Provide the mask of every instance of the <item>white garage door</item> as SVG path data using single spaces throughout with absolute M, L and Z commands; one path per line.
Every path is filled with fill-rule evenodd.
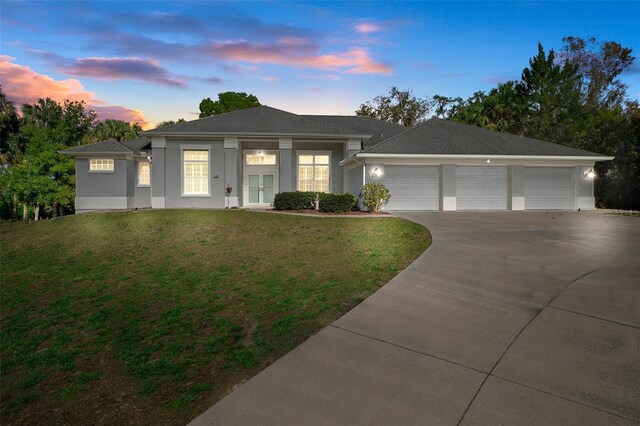
M 507 210 L 507 188 L 508 180 L 507 167 L 497 166 L 456 166 L 456 194 L 457 210 Z
M 525 209 L 565 209 L 569 210 L 574 208 L 573 199 L 573 168 L 545 167 L 525 167 L 525 174 L 524 192 L 525 200 Z
M 388 164 L 385 168 L 384 185 L 389 189 L 391 196 L 389 203 L 385 206 L 385 210 L 439 210 L 439 182 L 440 174 L 439 167 L 421 166 L 389 166 Z

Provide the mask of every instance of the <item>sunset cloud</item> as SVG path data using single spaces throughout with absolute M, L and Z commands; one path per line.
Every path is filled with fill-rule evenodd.
M 355 25 L 354 28 L 358 33 L 363 34 L 369 34 L 380 31 L 384 28 L 380 25 L 369 22 L 360 22 Z
M 8 98 L 17 106 L 34 103 L 40 98 L 48 97 L 60 103 L 66 100 L 77 101 L 83 101 L 96 112 L 100 120 L 111 118 L 123 120 L 131 123 L 135 122 L 144 127 L 148 123 L 142 111 L 119 106 L 111 106 L 96 97 L 94 93 L 85 89 L 82 83 L 76 79 L 56 80 L 44 74 L 40 74 L 28 67 L 14 63 L 15 58 L 5 55 L 0 55 L 0 75 L 2 75 L 2 87 Z
M 52 66 L 59 72 L 75 76 L 93 78 L 104 80 L 137 80 L 181 88 L 186 86 L 185 82 L 177 77 L 171 75 L 166 69 L 161 66 L 159 61 L 152 59 L 147 59 L 136 57 L 91 57 L 72 59 L 65 58 L 54 53 L 38 50 L 29 50 L 30 53 L 39 57 Z
M 13 62 L 15 58 L 5 55 L 0 55 L 0 73 L 2 76 L 2 85 L 3 89 L 9 98 L 16 106 L 28 103 L 36 102 L 38 98 L 43 98 L 48 97 L 62 103 L 66 99 L 73 101 L 83 101 L 87 103 L 100 104 L 103 102 L 98 100 L 93 92 L 86 90 L 80 81 L 76 79 L 56 80 L 46 75 L 40 74 L 34 71 L 29 67 L 20 65 Z
M 368 50 L 354 47 L 346 51 L 332 54 L 319 54 L 320 47 L 306 39 L 296 38 L 282 38 L 273 43 L 254 43 L 244 40 L 220 42 L 215 42 L 210 45 L 209 50 L 213 55 L 226 60 L 281 65 L 302 68 L 309 68 L 325 70 L 340 70 L 350 74 L 390 74 L 393 70 L 391 66 L 376 61 L 369 56 Z
M 145 118 L 143 110 L 131 109 L 120 106 L 91 106 L 90 108 L 94 110 L 100 120 L 112 119 L 121 120 L 130 123 L 136 123 L 145 128 L 150 122 Z
M 110 58 L 106 57 L 89 57 L 87 58 L 78 58 L 69 65 L 62 67 L 61 71 L 73 75 L 109 80 L 120 79 L 129 79 L 147 81 L 180 88 L 185 87 L 185 82 L 170 75 L 168 71 L 161 66 L 158 60 L 138 58 L 134 57 L 122 58 L 114 57 Z

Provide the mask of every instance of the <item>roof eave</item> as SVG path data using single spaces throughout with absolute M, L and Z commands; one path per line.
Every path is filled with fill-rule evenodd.
M 148 132 L 144 132 L 144 135 L 148 137 L 152 136 L 177 137 L 191 137 L 195 136 L 202 137 L 216 137 L 233 136 L 238 137 L 249 136 L 253 137 L 258 136 L 276 137 L 280 136 L 287 137 L 301 137 L 324 138 L 347 138 L 370 139 L 373 135 L 363 134 L 340 134 L 318 133 L 292 133 L 270 132 L 157 132 L 156 129 Z
M 437 159 L 488 159 L 517 159 L 540 160 L 574 160 L 597 161 L 611 161 L 616 157 L 598 155 L 594 156 L 575 156 L 553 155 L 504 155 L 482 154 L 402 154 L 382 153 L 360 152 L 342 161 L 340 165 L 347 164 L 348 160 L 356 157 L 359 158 L 414 158 Z

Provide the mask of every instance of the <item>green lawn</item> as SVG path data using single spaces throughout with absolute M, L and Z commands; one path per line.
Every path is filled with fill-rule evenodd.
M 184 424 L 213 404 L 238 384 L 252 376 L 367 297 L 406 266 L 430 245 L 430 236 L 423 227 L 397 218 L 316 218 L 241 211 L 164 210 L 154 211 L 86 214 L 30 225 L 3 225 L 0 229 L 1 257 L 1 424 L 104 423 Z

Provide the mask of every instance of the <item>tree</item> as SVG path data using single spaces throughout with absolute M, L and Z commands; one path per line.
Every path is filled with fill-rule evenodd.
M 358 116 L 366 116 L 406 126 L 414 126 L 425 120 L 432 107 L 432 103 L 427 99 L 417 98 L 410 90 L 402 91 L 394 86 L 389 88 L 388 93 L 375 97 L 372 101 L 368 101 L 362 104 L 359 109 L 354 112 Z
M 16 164 L 19 152 L 18 140 L 17 136 L 19 129 L 19 120 L 14 105 L 6 96 L 0 86 L 0 166 Z
M 172 120 L 168 120 L 162 121 L 157 123 L 155 127 L 156 129 L 158 128 L 184 122 L 186 121 L 182 118 L 181 118 L 176 121 Z
M 577 66 L 581 77 L 581 83 L 583 103 L 588 109 L 595 109 L 601 107 L 613 108 L 622 107 L 625 99 L 627 86 L 618 79 L 620 74 L 631 67 L 635 59 L 632 55 L 632 49 L 626 48 L 614 41 L 607 41 L 600 43 L 592 37 L 586 39 L 570 36 L 563 38 L 564 46 L 561 55 L 566 61 Z
M 200 112 L 199 118 L 211 116 L 233 111 L 245 109 L 261 105 L 257 97 L 253 95 L 242 92 L 226 92 L 218 94 L 218 101 L 212 101 L 211 98 L 206 98 L 201 101 L 199 106 Z
M 580 102 L 580 76 L 578 72 L 578 66 L 567 61 L 558 62 L 552 49 L 546 55 L 542 45 L 538 42 L 538 54 L 529 60 L 529 66 L 522 71 L 521 87 L 528 102 L 528 109 L 525 113 L 524 121 L 524 129 L 527 136 L 561 144 L 573 145 L 577 122 L 582 110 Z
M 138 137 L 138 135 L 142 130 L 141 126 L 137 123 L 131 124 L 121 120 L 109 119 L 97 124 L 93 133 L 93 141 L 113 140 L 120 141 L 134 139 Z

